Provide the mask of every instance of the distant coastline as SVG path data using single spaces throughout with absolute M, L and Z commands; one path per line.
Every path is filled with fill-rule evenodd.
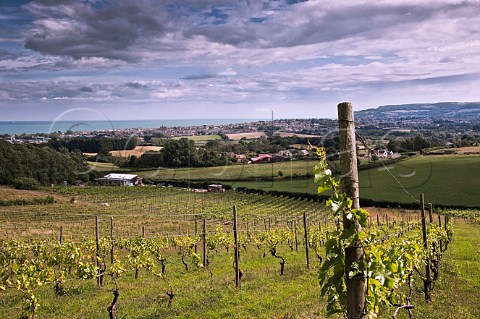
M 163 120 L 117 120 L 113 121 L 99 120 L 56 121 L 58 122 L 48 121 L 0 121 L 0 134 L 46 134 L 60 131 L 65 132 L 69 130 L 76 131 L 93 131 L 112 130 L 140 128 L 145 129 L 151 129 L 163 127 L 182 127 L 191 126 L 235 124 L 269 120 L 267 119 L 165 119 Z

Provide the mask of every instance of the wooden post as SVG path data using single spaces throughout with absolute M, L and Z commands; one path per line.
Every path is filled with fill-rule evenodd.
M 433 223 L 433 207 L 432 203 L 427 204 L 429 205 L 429 222 L 432 223 Z
M 234 205 L 233 208 L 233 224 L 234 240 L 235 248 L 234 252 L 235 272 L 235 281 L 236 287 L 240 287 L 240 278 L 239 257 L 239 250 L 237 226 L 237 214 L 236 205 Z
M 422 226 L 423 244 L 425 251 L 428 252 L 427 232 L 426 225 L 425 207 L 424 198 L 424 193 L 421 193 L 420 197 L 421 215 Z M 426 277 L 424 280 L 424 291 L 427 304 L 431 302 L 430 291 L 430 285 L 431 281 L 430 274 L 430 259 L 428 255 L 427 253 L 426 262 Z
M 308 269 L 309 267 L 309 248 L 308 233 L 307 220 L 306 216 L 306 212 L 304 212 L 303 215 L 304 234 L 305 247 L 306 259 L 306 265 Z
M 337 105 L 339 128 L 340 150 L 341 185 L 344 193 L 352 200 L 352 209 L 360 209 L 359 198 L 359 186 L 356 150 L 356 141 L 353 108 L 351 102 L 344 102 Z M 365 279 L 362 274 L 358 274 L 351 278 L 347 274 L 346 276 L 347 300 L 347 318 L 365 318 L 364 312 L 365 300 Z M 363 254 L 360 242 L 356 242 L 350 247 L 345 248 L 345 260 L 346 274 L 350 271 L 352 264 L 360 263 L 363 259 Z M 354 227 L 357 232 L 361 232 L 361 227 L 358 222 L 353 223 L 343 215 L 343 226 L 345 230 Z
M 63 242 L 63 227 L 64 226 L 60 225 L 60 230 L 59 239 L 59 243 L 62 244 Z
M 146 238 L 145 237 L 145 227 L 146 226 L 142 225 L 142 239 Z
M 293 220 L 293 229 L 294 233 L 295 247 L 295 251 L 298 252 L 298 246 L 297 231 L 296 220 Z
M 207 264 L 207 249 L 206 232 L 206 220 L 204 217 L 203 222 L 203 231 L 202 235 L 203 253 L 203 264 L 206 268 Z
M 443 251 L 443 244 L 441 239 L 439 242 L 440 248 L 439 246 L 440 252 L 441 254 Z M 438 215 L 438 221 L 440 229 L 442 228 L 441 215 Z
M 101 284 L 101 272 L 99 262 L 99 231 L 98 216 L 95 216 L 95 229 L 96 247 L 96 265 L 98 270 L 97 277 L 97 284 L 100 288 Z
M 115 263 L 114 262 L 114 236 L 113 238 L 114 232 L 114 226 L 113 217 L 111 217 L 110 230 L 111 249 L 110 254 L 111 264 Z
M 194 223 L 195 221 L 194 227 L 195 225 L 194 230 L 195 233 L 194 234 L 197 239 L 198 237 L 197 238 L 198 234 L 198 226 L 197 215 L 194 215 Z M 197 243 L 195 243 L 194 250 L 195 253 L 197 253 L 198 247 Z

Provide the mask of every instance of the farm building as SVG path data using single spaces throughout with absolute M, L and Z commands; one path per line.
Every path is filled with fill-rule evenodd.
M 272 161 L 272 156 L 268 154 L 259 154 L 257 157 L 251 158 L 251 162 L 252 164 L 261 163 L 268 163 Z
M 225 188 L 224 190 L 223 185 L 219 184 L 212 184 L 208 185 L 208 192 L 219 192 L 221 193 L 225 192 Z
M 133 186 L 141 184 L 142 179 L 137 175 L 129 174 L 121 174 L 111 173 L 109 174 L 104 176 L 104 177 L 96 179 L 96 181 L 106 184 L 124 186 Z

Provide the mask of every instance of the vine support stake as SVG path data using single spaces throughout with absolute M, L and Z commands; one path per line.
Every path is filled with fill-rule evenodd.
M 295 247 L 295 251 L 298 252 L 298 244 L 297 233 L 297 229 L 296 220 L 293 220 L 293 227 L 294 235 Z
M 352 201 L 352 209 L 360 209 L 359 196 L 359 185 L 356 150 L 356 142 L 354 118 L 353 105 L 349 102 L 344 102 L 337 105 L 338 114 L 340 149 L 341 184 L 343 191 Z M 347 302 L 347 318 L 365 318 L 364 310 L 365 304 L 365 279 L 362 274 L 358 274 L 350 278 L 346 274 Z M 345 248 L 345 265 L 347 274 L 353 263 L 360 263 L 363 259 L 363 253 L 360 242 L 356 242 L 351 246 Z M 343 215 L 343 225 L 344 229 L 348 229 L 353 226 L 357 232 L 361 232 L 361 227 L 357 221 L 354 225 Z
M 304 236 L 305 245 L 306 261 L 306 267 L 309 268 L 309 254 L 308 235 L 308 228 L 307 223 L 306 212 L 304 212 L 303 215 Z
M 101 284 L 101 273 L 99 261 L 99 227 L 98 216 L 95 216 L 95 230 L 96 250 L 96 266 L 98 270 L 97 273 L 97 284 L 100 288 Z
M 110 238 L 111 244 L 110 259 L 112 265 L 114 262 L 114 228 L 114 224 L 113 217 L 111 217 L 110 222 Z
M 440 248 L 439 246 L 439 252 L 442 253 L 443 251 L 443 244 L 441 239 L 440 238 L 439 244 Z M 438 215 L 438 220 L 440 230 L 442 228 L 441 215 Z
M 60 230 L 59 239 L 59 243 L 62 244 L 63 242 L 63 227 L 64 226 L 60 225 Z
M 206 266 L 207 266 L 207 247 L 206 234 L 207 230 L 206 225 L 206 220 L 204 217 L 203 222 L 203 231 L 202 235 L 203 253 L 203 265 Z
M 233 208 L 233 224 L 234 240 L 235 248 L 234 252 L 235 270 L 235 283 L 237 288 L 239 288 L 241 284 L 240 281 L 240 277 L 239 256 L 239 248 L 238 237 L 237 212 L 236 205 L 234 205 Z
M 429 303 L 431 302 L 431 298 L 430 293 L 431 287 L 430 264 L 430 259 L 428 255 L 427 229 L 426 228 L 426 219 L 425 208 L 424 193 L 421 193 L 420 196 L 421 216 L 422 228 L 423 242 L 423 246 L 426 252 L 427 252 L 426 261 L 426 277 L 424 280 L 424 290 L 426 302 Z
M 198 238 L 198 224 L 197 215 L 194 215 L 194 233 L 196 238 Z M 197 253 L 198 247 L 197 243 L 195 243 L 194 250 L 195 253 Z
M 428 204 L 429 208 L 429 222 L 432 223 L 433 223 L 433 207 L 432 203 L 430 203 Z

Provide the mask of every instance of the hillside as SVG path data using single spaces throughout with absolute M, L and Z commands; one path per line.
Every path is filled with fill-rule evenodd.
M 426 119 L 434 121 L 450 121 L 475 122 L 480 121 L 480 102 L 467 102 L 463 103 L 455 102 L 443 102 L 439 103 L 425 104 L 425 103 L 397 105 L 386 105 L 375 108 L 359 111 L 356 112 L 356 119 L 360 121 L 368 121 L 372 120 L 383 121 L 389 120 Z

